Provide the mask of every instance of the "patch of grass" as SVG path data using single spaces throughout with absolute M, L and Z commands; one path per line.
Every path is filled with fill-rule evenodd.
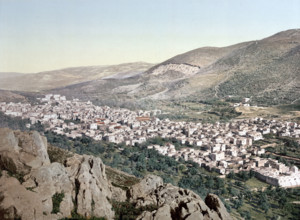
M 300 104 L 291 104 L 289 105 L 282 105 L 278 106 L 278 108 L 284 111 L 300 111 Z
M 135 206 L 136 204 L 128 202 L 129 201 L 124 202 L 112 201 L 113 210 L 115 211 L 115 220 L 123 220 L 136 219 L 141 213 L 145 211 L 149 211 L 151 212 L 158 209 L 157 205 L 149 205 L 141 207 L 136 208 Z
M 13 173 L 9 171 L 8 170 L 8 175 L 15 178 L 22 184 L 24 181 L 24 175 L 26 174 L 22 173 Z
M 263 182 L 259 180 L 255 177 L 252 177 L 252 178 L 246 181 L 245 184 L 251 189 L 255 189 L 253 188 L 259 189 L 264 188 L 265 186 L 265 188 L 269 186 L 268 184 Z
M 64 197 L 64 193 L 55 193 L 52 197 L 52 206 L 53 204 L 52 212 L 50 213 L 57 214 L 60 210 L 60 204 L 62 201 Z
M 67 151 L 57 147 L 51 146 L 53 145 L 48 144 L 48 148 L 47 150 L 49 157 L 51 163 L 56 162 L 63 164 L 64 164 L 65 160 L 73 155 L 70 151 Z
M 141 180 L 137 178 L 136 177 L 112 168 L 108 166 L 106 166 L 106 174 L 109 181 L 111 181 L 114 186 L 122 188 L 124 190 L 128 189 L 128 187 L 130 187 L 136 184 Z
M 59 220 L 108 220 L 104 217 L 88 217 L 90 218 L 83 217 L 76 213 L 77 212 L 72 212 L 71 216 L 70 218 L 66 217 L 67 218 L 62 218 Z
M 33 192 L 35 191 L 33 189 L 36 187 L 27 187 L 26 189 Z

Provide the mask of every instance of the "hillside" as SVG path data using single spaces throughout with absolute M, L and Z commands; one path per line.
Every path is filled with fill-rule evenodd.
M 299 58 L 300 54 L 300 29 L 295 29 L 282 32 L 261 40 L 252 41 L 238 44 L 223 48 L 207 47 L 197 49 L 174 57 L 151 68 L 142 74 L 137 75 L 123 79 L 99 79 L 62 88 L 53 91 L 72 97 L 79 97 L 83 99 L 98 100 L 110 102 L 128 103 L 129 102 L 136 103 L 136 101 L 141 104 L 150 101 L 167 100 L 176 100 L 187 99 L 196 101 L 216 98 L 221 99 L 228 96 L 235 97 L 251 97 L 254 103 L 269 105 L 272 104 L 290 104 L 299 102 L 300 68 Z
M 22 76 L 23 74 L 22 73 L 10 72 L 0 72 L 0 78 L 1 80 L 5 78 L 9 78 L 18 76 Z
M 105 77 L 124 78 L 138 74 L 150 68 L 153 65 L 151 64 L 140 62 L 130 63 L 116 65 L 104 66 L 98 66 L 76 67 L 57 70 L 51 71 L 42 72 L 33 74 L 15 74 L 10 77 L 3 77 L 0 82 L 0 89 L 6 90 L 25 91 L 38 91 L 47 90 L 70 85 L 87 81 L 99 79 Z M 8 74 L 3 74 L 3 76 L 7 76 Z
M 0 208 L 0 219 L 21 219 L 25 220 L 40 219 L 88 219 L 92 218 L 107 219 L 137 219 L 141 220 L 180 219 L 193 220 L 200 219 L 231 220 L 230 216 L 222 202 L 216 195 L 208 194 L 204 201 L 195 192 L 164 183 L 160 176 L 148 175 L 142 180 L 120 171 L 105 166 L 100 158 L 87 155 L 79 155 L 48 145 L 46 138 L 35 131 L 27 132 L 14 131 L 7 128 L 0 128 L 0 193 L 1 197 Z

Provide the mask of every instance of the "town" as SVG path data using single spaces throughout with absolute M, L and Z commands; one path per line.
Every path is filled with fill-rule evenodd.
M 151 138 L 158 136 L 164 138 L 176 138 L 181 144 L 191 146 L 176 150 L 174 145 L 169 143 L 164 146 L 156 145 L 151 145 L 147 147 L 150 149 L 155 149 L 161 154 L 178 159 L 190 160 L 209 170 L 214 170 L 222 175 L 232 172 L 247 171 L 253 170 L 258 178 L 270 184 L 283 187 L 293 187 L 300 186 L 300 173 L 296 166 L 289 167 L 273 159 L 259 157 L 265 153 L 265 148 L 254 146 L 253 142 L 263 139 L 263 135 L 270 134 L 296 138 L 300 138 L 300 125 L 294 122 L 279 121 L 260 118 L 237 120 L 225 123 L 206 124 L 190 122 L 179 122 L 171 121 L 167 119 L 161 120 L 155 116 L 162 113 L 160 110 L 145 111 L 132 111 L 127 109 L 117 108 L 111 108 L 107 106 L 94 106 L 91 101 L 86 102 L 82 102 L 77 99 L 67 100 L 66 97 L 58 94 L 48 94 L 43 98 L 39 98 L 40 104 L 36 105 L 32 105 L 28 103 L 11 103 L 0 102 L 0 109 L 5 115 L 29 119 L 31 124 L 27 124 L 28 129 L 33 124 L 40 122 L 46 126 L 46 129 L 50 130 L 57 134 L 64 135 L 70 138 L 82 137 L 84 135 L 92 138 L 96 140 L 102 140 L 119 144 L 124 143 L 128 146 L 132 146 L 136 144 L 140 144 Z

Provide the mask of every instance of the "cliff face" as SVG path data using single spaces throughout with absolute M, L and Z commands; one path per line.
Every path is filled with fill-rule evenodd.
M 126 190 L 113 186 L 106 174 L 106 167 L 99 158 L 91 156 L 74 154 L 65 158 L 63 164 L 56 162 L 51 163 L 47 151 L 47 139 L 36 132 L 24 133 L 0 127 L 0 166 L 1 170 L 0 187 L 0 219 L 59 219 L 65 217 L 71 217 L 72 211 L 84 217 L 104 217 L 108 219 L 114 219 L 115 215 L 111 204 L 113 200 L 133 202 L 138 207 L 149 205 L 157 205 L 157 210 L 143 212 L 137 219 L 206 219 L 231 219 L 224 206 L 217 196 L 209 194 L 204 201 L 197 195 L 191 191 L 183 189 L 164 183 L 160 177 L 149 175 Z M 114 171 L 114 178 L 118 178 L 119 171 Z

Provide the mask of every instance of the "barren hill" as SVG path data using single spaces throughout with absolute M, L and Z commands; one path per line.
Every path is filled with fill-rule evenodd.
M 128 63 L 116 65 L 104 66 L 98 66 L 76 67 L 57 70 L 43 72 L 32 74 L 10 74 L 10 77 L 4 77 L 0 80 L 0 89 L 6 90 L 25 91 L 39 91 L 52 89 L 92 80 L 99 79 L 104 77 L 113 76 L 117 78 L 127 77 L 138 74 L 150 68 L 152 64 L 140 62 L 134 63 Z M 9 74 L 4 74 L 6 76 Z
M 294 103 L 299 102 L 300 68 L 300 29 L 295 29 L 278 33 L 265 39 L 252 41 L 221 48 L 211 47 L 200 48 L 174 57 L 151 68 L 142 74 L 137 75 L 123 79 L 99 79 L 62 88 L 54 91 L 70 96 L 76 96 L 83 99 L 98 100 L 113 100 L 126 102 L 131 100 L 142 102 L 146 100 L 162 100 L 181 99 L 200 100 L 214 98 L 223 98 L 229 96 L 251 97 L 254 100 L 261 103 L 270 104 Z

